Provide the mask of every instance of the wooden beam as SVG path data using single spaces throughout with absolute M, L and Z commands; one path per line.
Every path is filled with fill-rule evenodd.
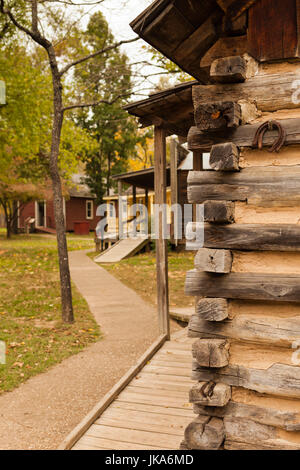
M 265 405 L 264 406 L 260 406 L 249 404 L 236 402 L 232 400 L 223 408 L 217 407 L 208 407 L 195 404 L 193 407 L 195 414 L 218 417 L 221 418 L 228 417 L 244 419 L 250 419 L 255 422 L 262 424 L 273 426 L 289 431 L 300 431 L 300 414 L 295 411 L 283 410 L 274 408 L 270 408 Z
M 296 302 L 300 302 L 300 275 L 272 274 L 240 273 L 232 273 L 219 276 L 215 274 L 207 273 L 201 273 L 196 270 L 192 270 L 187 273 L 185 288 L 186 295 L 214 297 L 219 297 L 233 299 L 258 300 Z
M 239 161 L 240 153 L 238 147 L 233 143 L 229 142 L 229 143 L 213 145 L 211 149 L 210 156 L 210 167 L 216 171 L 239 171 Z
M 201 338 L 193 343 L 192 350 L 192 354 L 200 366 L 207 367 L 219 368 L 227 366 L 229 362 L 229 343 L 224 339 L 209 339 Z
M 175 139 L 172 139 L 170 143 L 170 173 L 171 195 L 171 205 L 176 205 L 178 202 L 178 179 L 177 168 L 178 162 L 177 143 Z M 177 246 L 178 240 L 174 238 L 175 232 L 175 224 L 176 220 L 175 215 L 173 210 L 171 213 L 171 241 Z
M 225 438 L 224 425 L 222 420 L 218 418 L 212 418 L 205 416 L 199 416 L 191 423 L 187 427 L 184 434 L 185 440 L 185 444 L 188 449 L 199 450 L 215 450 L 219 449 L 223 442 Z
M 137 364 L 132 367 L 117 383 L 94 407 L 85 417 L 68 435 L 59 446 L 57 450 L 70 450 L 74 445 L 91 425 L 93 424 L 116 398 L 120 393 L 142 369 L 153 356 L 161 347 L 167 339 L 167 335 L 162 335 L 154 342 L 140 358 L 137 363 Z
M 300 165 L 295 166 L 282 166 L 256 167 L 246 168 L 239 172 L 224 173 L 203 171 L 204 172 L 189 172 L 188 179 L 188 201 L 191 203 L 202 203 L 207 200 L 230 201 L 246 201 L 250 204 L 262 206 L 271 206 L 276 200 L 276 206 L 282 206 L 299 205 L 300 201 Z
M 194 261 L 195 268 L 199 271 L 218 273 L 222 274 L 231 272 L 232 262 L 232 255 L 230 250 L 214 249 L 202 248 L 198 250 L 198 251 Z
M 190 128 L 188 135 L 188 146 L 189 150 L 193 151 L 197 150 L 203 152 L 210 152 L 212 145 L 224 143 L 229 141 L 234 143 L 239 147 L 252 147 L 255 134 L 261 123 L 256 124 L 249 124 L 240 126 L 236 129 L 228 129 L 227 131 L 209 132 L 203 132 L 194 126 Z M 286 131 L 287 137 L 286 135 L 285 145 L 293 145 L 300 144 L 300 121 L 299 117 L 294 119 L 290 119 L 278 120 L 278 121 Z M 278 131 L 267 131 L 264 136 L 263 141 L 263 146 L 266 147 L 273 145 L 274 141 L 278 139 Z
M 227 299 L 217 298 L 204 298 L 197 301 L 195 309 L 196 316 L 204 320 L 211 322 L 221 322 L 229 317 L 229 308 Z M 193 322 L 189 326 L 189 331 L 193 332 L 195 330 L 193 327 Z M 192 321 L 194 316 L 192 316 L 190 321 Z
M 212 131 L 228 129 L 237 127 L 240 125 L 242 116 L 241 111 L 241 106 L 235 102 L 228 100 L 213 102 L 209 101 L 200 105 L 195 108 L 195 122 L 200 131 Z
M 296 252 L 300 251 L 300 226 L 291 224 L 244 224 L 222 225 L 205 224 L 204 229 L 204 247 L 209 248 L 214 248 L 236 250 L 274 251 L 292 251 Z M 196 233 L 196 227 L 191 226 L 188 233 Z M 202 244 L 197 247 L 202 249 Z M 199 230 L 203 229 L 201 224 Z
M 229 83 L 244 82 L 247 77 L 247 62 L 243 57 L 239 56 L 232 56 L 214 60 L 212 64 L 210 70 L 210 75 L 211 79 L 215 82 L 222 83 Z
M 231 397 L 231 387 L 226 384 L 210 382 L 200 382 L 193 386 L 189 393 L 189 402 L 199 405 L 211 407 L 222 407 L 226 406 L 229 401 Z
M 157 289 L 157 306 L 158 310 L 159 326 L 161 334 L 166 334 L 169 339 L 170 335 L 169 308 L 168 285 L 168 262 L 167 241 L 163 236 L 163 213 L 159 214 L 158 238 L 156 241 L 156 255 Z M 155 126 L 154 131 L 154 150 L 155 166 L 154 170 L 155 174 L 155 204 L 158 205 L 166 204 L 166 135 L 165 130 L 160 127 Z
M 256 391 L 260 393 L 266 393 L 272 395 L 300 399 L 300 370 L 299 366 L 291 366 L 283 364 L 275 364 L 267 369 L 257 369 L 249 368 L 239 365 L 230 365 L 226 367 L 218 369 L 214 369 L 201 366 L 194 360 L 193 367 L 192 379 L 199 381 L 209 381 L 220 382 L 237 387 L 243 387 L 247 389 Z
M 210 338 L 227 339 L 250 343 L 262 344 L 273 347 L 293 349 L 293 343 L 297 344 L 300 340 L 300 320 L 298 317 L 286 318 L 276 318 L 276 315 L 269 317 L 263 315 L 259 316 L 244 315 L 238 316 L 232 319 L 225 319 L 224 321 L 215 323 L 216 322 L 206 321 L 200 314 L 196 314 L 191 317 L 189 324 L 188 336 L 194 338 Z
M 238 102 L 241 100 L 245 100 L 251 103 L 256 103 L 258 110 L 266 112 L 273 112 L 284 109 L 292 109 L 299 108 L 298 102 L 292 99 L 294 91 L 294 82 L 299 80 L 299 74 L 294 72 L 286 72 L 288 73 L 267 74 L 250 78 L 243 83 L 226 84 L 202 85 L 197 85 L 193 86 L 192 90 L 194 107 L 196 115 L 201 107 L 207 105 L 207 103 L 232 102 Z
M 235 207 L 234 202 L 228 201 L 218 201 L 211 200 L 207 201 L 204 201 L 204 221 L 214 224 L 232 224 L 234 221 Z
M 279 433 L 276 427 L 264 425 L 260 423 L 256 422 L 251 419 L 242 419 L 229 417 L 224 419 L 226 439 L 225 438 L 224 449 L 229 450 L 300 450 L 300 444 L 292 439 L 290 441 L 288 436 L 282 436 L 283 433 Z

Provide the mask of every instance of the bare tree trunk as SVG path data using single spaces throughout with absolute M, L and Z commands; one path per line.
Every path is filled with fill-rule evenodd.
M 10 204 L 6 201 L 8 200 L 2 199 L 0 201 L 2 207 L 3 207 L 5 219 L 6 229 L 6 238 L 9 239 L 11 238 L 11 220 L 10 220 L 8 204 Z
M 71 281 L 70 275 L 64 217 L 62 188 L 58 165 L 58 160 L 60 144 L 60 139 L 63 120 L 62 89 L 61 80 L 58 69 L 54 50 L 51 45 L 47 50 L 51 67 L 53 87 L 53 105 L 54 107 L 53 114 L 52 138 L 50 160 L 50 172 L 52 183 L 53 193 L 54 213 L 56 229 L 60 275 L 61 287 L 62 313 L 62 320 L 71 324 L 74 320 L 72 300 Z

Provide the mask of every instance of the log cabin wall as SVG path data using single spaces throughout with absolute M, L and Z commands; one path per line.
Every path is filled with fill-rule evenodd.
M 190 172 L 188 178 L 188 197 L 190 203 L 204 204 L 205 229 L 204 246 L 200 247 L 195 257 L 195 269 L 189 272 L 186 279 L 186 293 L 196 297 L 195 313 L 189 323 L 189 336 L 196 338 L 193 349 L 194 364 L 192 374 L 196 382 L 189 395 L 197 418 L 185 429 L 184 449 L 300 449 L 300 139 L 300 104 L 294 99 L 295 81 L 300 75 L 300 63 L 257 64 L 255 75 L 246 79 L 247 59 L 244 55 L 243 60 L 225 58 L 212 65 L 211 72 L 218 77 L 218 84 L 192 87 L 196 126 L 190 130 L 188 141 L 192 151 L 210 151 L 211 171 Z M 263 123 L 268 123 L 261 140 L 259 129 Z M 275 141 L 277 152 L 269 152 Z M 295 126 L 297 137 L 290 129 Z
M 201 83 L 193 87 L 195 125 L 189 130 L 188 143 L 195 156 L 211 152 L 211 171 L 192 171 L 188 177 L 188 198 L 190 203 L 204 204 L 205 228 L 204 244 L 195 256 L 195 269 L 187 274 L 186 293 L 195 296 L 195 312 L 189 324 L 189 335 L 195 338 L 193 349 L 194 364 L 192 373 L 195 383 L 190 392 L 190 401 L 194 404 L 195 419 L 186 429 L 182 449 L 300 449 L 300 156 L 300 76 L 299 53 L 300 23 L 300 0 L 214 0 L 200 2 L 196 0 L 158 0 L 132 23 L 133 30 Z M 180 105 L 174 99 L 174 108 L 161 116 L 161 124 L 167 131 L 184 137 L 187 124 L 190 120 L 188 100 Z M 148 115 L 143 124 L 156 123 Z M 187 97 L 189 91 L 180 91 Z M 181 115 L 175 113 L 180 106 Z

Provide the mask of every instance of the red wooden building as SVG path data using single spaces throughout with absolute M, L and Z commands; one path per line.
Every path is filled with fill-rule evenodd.
M 96 216 L 96 210 L 97 208 L 95 195 L 91 193 L 88 187 L 80 182 L 80 175 L 74 175 L 72 179 L 76 185 L 67 191 L 68 193 L 64 198 L 64 210 L 66 231 L 70 232 L 75 231 L 82 234 L 95 229 L 100 218 Z M 55 225 L 53 200 L 49 199 L 47 200 L 36 200 L 28 202 L 23 209 L 19 211 L 18 220 L 18 229 L 21 231 L 26 230 L 28 226 L 32 229 L 40 231 L 55 231 Z

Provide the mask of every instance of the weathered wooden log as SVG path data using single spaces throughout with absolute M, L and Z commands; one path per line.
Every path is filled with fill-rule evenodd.
M 198 251 L 194 261 L 195 266 L 197 270 L 201 271 L 217 273 L 227 273 L 231 272 L 232 264 L 232 253 L 228 250 L 219 250 L 203 248 Z
M 219 296 L 223 298 L 234 299 L 257 300 L 283 301 L 290 302 L 300 302 L 300 275 L 294 275 L 243 273 L 235 273 L 225 274 L 221 276 L 214 274 L 202 272 L 202 274 L 196 270 L 192 270 L 187 273 L 185 287 L 185 291 L 186 295 L 214 297 Z
M 255 450 L 259 449 L 266 450 L 300 450 L 300 444 L 298 443 L 281 438 L 277 428 L 261 424 L 250 420 L 235 418 L 229 418 L 225 417 L 224 422 L 226 439 L 224 444 L 225 449 L 245 449 L 245 443 L 247 448 Z
M 213 407 L 224 407 L 228 403 L 231 398 L 231 387 L 226 384 L 221 383 L 207 382 L 201 382 L 192 387 L 189 393 L 189 399 L 190 403 L 194 403 L 199 405 Z
M 234 217 L 235 207 L 233 202 L 229 201 L 213 201 L 215 200 L 210 201 L 206 200 L 208 201 L 204 201 L 204 222 L 223 224 L 232 224 L 234 221 Z
M 188 223 L 189 227 L 190 233 L 196 233 L 196 229 L 199 231 L 204 229 L 204 236 L 198 244 L 198 249 L 203 247 L 236 250 L 275 251 L 300 251 L 300 226 L 295 224 L 245 224 L 223 225 L 203 224 L 199 222 L 197 227 L 195 223 Z M 197 249 L 197 244 L 195 240 L 194 249 Z
M 239 56 L 233 56 L 216 59 L 211 65 L 210 72 L 210 76 L 213 81 L 221 83 L 231 83 L 244 82 L 247 77 L 247 62 L 243 57 Z
M 266 393 L 272 395 L 300 399 L 300 367 L 281 364 L 275 364 L 267 369 L 257 369 L 249 368 L 239 365 L 231 365 L 218 369 L 209 368 L 200 366 L 197 361 L 193 361 L 193 366 L 192 379 L 196 381 L 209 381 L 220 382 L 237 387 L 243 387 L 247 389 L 256 391 L 260 393 Z
M 235 402 L 231 400 L 227 405 L 222 408 L 218 407 L 209 407 L 200 405 L 195 403 L 193 406 L 194 413 L 198 415 L 204 415 L 217 417 L 221 418 L 228 417 L 232 418 L 249 419 L 261 424 L 273 426 L 289 431 L 300 431 L 300 414 L 292 411 L 288 411 L 249 404 Z
M 233 201 L 246 201 L 250 204 L 256 204 L 262 206 L 272 205 L 276 200 L 276 205 L 286 206 L 300 203 L 300 165 L 295 166 L 261 167 L 256 167 L 246 168 L 239 172 L 225 173 L 221 172 L 195 171 L 190 171 L 188 175 L 188 201 L 191 203 L 200 203 L 208 200 Z
M 219 322 L 227 319 L 229 314 L 228 309 L 228 302 L 226 299 L 218 298 L 206 298 L 198 300 L 195 309 L 196 315 L 204 320 L 212 322 Z M 191 328 L 192 330 L 192 325 Z
M 194 107 L 196 114 L 199 108 L 209 102 L 222 101 L 228 101 L 237 102 L 240 100 L 245 100 L 256 103 L 258 109 L 265 112 L 272 112 L 284 109 L 292 109 L 300 107 L 298 101 L 293 99 L 293 94 L 295 90 L 295 81 L 300 79 L 298 72 L 286 72 L 288 73 L 266 74 L 253 77 L 242 83 L 237 83 L 225 85 L 220 84 L 212 85 L 197 85 L 193 86 L 193 97 Z
M 184 434 L 185 438 L 185 442 L 188 448 L 188 449 L 203 450 L 216 450 L 220 448 L 223 442 L 225 437 L 223 420 L 218 418 L 210 418 L 206 416 L 199 416 L 191 423 L 187 427 Z
M 199 129 L 203 131 L 213 130 L 213 131 L 222 129 L 235 128 L 239 126 L 241 121 L 241 109 L 240 105 L 234 102 L 228 101 L 223 101 L 212 103 L 210 102 L 204 103 L 195 110 L 195 121 Z
M 269 451 L 288 450 L 290 451 L 299 450 L 298 444 L 283 439 L 277 438 L 279 439 L 272 439 L 271 442 L 267 441 L 262 441 L 255 443 L 251 443 L 244 441 L 243 442 L 239 441 L 235 441 L 230 439 L 226 439 L 224 443 L 224 449 L 230 451 L 228 450 L 255 451 Z
M 239 154 L 240 156 L 239 150 L 234 143 L 229 142 L 224 144 L 219 144 L 212 146 L 210 154 L 210 164 L 211 168 L 217 171 L 239 171 Z
M 234 143 L 239 147 L 252 147 L 255 134 L 258 128 L 262 124 L 261 123 L 242 125 L 235 129 L 220 130 L 217 132 L 203 132 L 195 126 L 191 127 L 188 136 L 188 148 L 193 151 L 198 150 L 204 152 L 210 152 L 212 145 L 224 143 L 229 141 Z M 286 145 L 300 144 L 300 118 L 295 118 L 291 119 L 278 120 L 287 133 L 285 144 Z M 263 147 L 271 146 L 278 137 L 278 132 L 275 130 L 271 131 L 267 131 L 263 139 Z
M 227 319 L 222 322 L 213 323 L 204 319 L 199 313 L 191 316 L 189 323 L 188 332 L 188 337 L 209 338 L 223 338 L 242 341 L 252 343 L 265 344 L 271 346 L 292 349 L 294 341 L 300 342 L 300 317 L 284 318 L 269 317 L 263 315 L 254 317 L 250 315 L 239 315 L 231 320 Z
M 192 354 L 195 359 L 200 366 L 206 367 L 221 368 L 227 366 L 229 362 L 229 342 L 223 339 L 199 339 L 193 343 L 192 350 Z

